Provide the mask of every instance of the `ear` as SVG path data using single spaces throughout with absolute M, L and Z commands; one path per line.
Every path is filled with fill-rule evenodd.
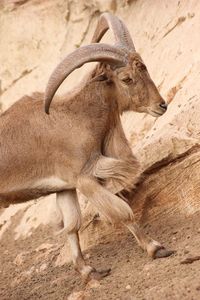
M 101 73 L 103 74 L 100 74 L 94 77 L 94 79 L 93 77 L 91 81 L 93 82 L 94 81 L 104 81 L 108 80 L 108 78 L 105 73 Z
M 96 68 L 95 73 L 97 73 L 97 75 L 94 74 L 94 76 L 90 81 L 90 82 L 97 81 L 106 81 L 107 83 L 111 83 L 112 81 L 113 71 L 110 65 L 104 63 L 100 63 L 97 67 L 97 70 Z

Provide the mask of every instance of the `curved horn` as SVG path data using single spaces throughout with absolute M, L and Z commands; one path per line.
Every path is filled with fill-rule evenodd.
M 61 84 L 66 78 L 66 77 L 76 69 L 80 67 L 84 64 L 90 62 L 100 61 L 101 62 L 105 62 L 116 67 L 121 67 L 127 65 L 127 53 L 120 49 L 110 45 L 104 44 L 91 44 L 93 45 L 88 45 L 77 49 L 65 58 L 61 62 L 55 69 L 50 77 L 46 88 L 45 95 L 45 111 L 48 115 L 50 105 L 53 97 L 57 90 Z
M 103 13 L 100 17 L 95 31 L 92 39 L 92 43 L 96 43 L 99 42 L 108 29 L 112 29 L 111 30 L 114 35 L 117 45 L 120 45 L 126 48 L 127 50 L 136 52 L 131 36 L 127 28 L 123 22 L 117 17 L 109 13 Z

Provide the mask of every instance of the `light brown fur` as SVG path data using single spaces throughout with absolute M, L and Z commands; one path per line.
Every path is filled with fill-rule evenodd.
M 137 181 L 140 175 L 139 163 L 132 153 L 123 131 L 120 119 L 120 114 L 127 110 L 132 110 L 150 113 L 156 117 L 166 112 L 160 105 L 164 102 L 148 73 L 140 56 L 136 53 L 129 56 L 129 64 L 125 67 L 113 71 L 107 64 L 100 63 L 88 77 L 85 83 L 77 90 L 63 97 L 55 97 L 51 107 L 50 115 L 45 114 L 43 107 L 43 94 L 35 93 L 31 97 L 25 96 L 0 116 L 0 205 L 5 207 L 11 203 L 18 203 L 56 192 L 58 196 L 58 206 L 62 216 L 63 222 L 67 229 L 70 243 L 73 250 L 73 260 L 80 273 L 86 277 L 98 278 L 105 276 L 108 272 L 99 273 L 89 266 L 85 265 L 80 248 L 78 236 L 81 220 L 75 190 L 77 189 L 92 202 L 103 215 L 112 222 L 121 222 L 130 227 L 134 217 L 131 209 L 126 202 L 114 194 L 124 189 L 131 189 Z M 142 247 L 146 249 L 151 256 L 155 256 L 161 245 L 146 239 L 141 231 L 136 230 L 135 234 L 139 241 L 143 241 Z M 63 198 L 69 194 L 70 204 L 66 206 Z M 153 243 L 150 252 L 147 248 Z M 69 207 L 66 213 L 65 207 Z M 132 233 L 135 227 L 131 227 Z M 72 219 L 67 221 L 67 217 Z
M 46 115 L 43 110 L 43 94 L 36 93 L 31 97 L 25 96 L 5 112 L 0 117 L 0 195 L 0 203 L 12 203 L 24 201 L 59 191 L 56 187 L 40 187 L 32 188 L 34 182 L 53 176 L 57 177 L 63 180 L 69 188 L 76 188 L 78 176 L 87 169 L 88 175 L 94 174 L 102 178 L 108 177 L 106 167 L 113 170 L 113 178 L 124 177 L 123 187 L 130 188 L 134 184 L 133 173 L 138 177 L 137 171 L 139 164 L 133 155 L 124 134 L 120 120 L 120 114 L 126 110 L 148 111 L 152 108 L 162 113 L 159 104 L 163 101 L 146 71 L 142 72 L 135 69 L 135 59 L 132 63 L 133 69 L 131 74 L 131 66 L 113 72 L 107 65 L 99 65 L 88 79 L 87 83 L 76 93 L 64 98 L 58 96 L 53 102 L 50 115 Z M 97 160 L 102 160 L 102 155 L 120 160 L 115 163 L 117 169 L 114 170 L 113 162 L 104 159 L 104 165 L 100 175 L 98 175 L 99 163 L 96 165 Z M 133 86 L 124 83 L 119 79 L 129 74 L 136 82 Z M 104 81 L 99 81 L 100 75 L 105 77 Z M 140 56 L 135 55 L 137 62 Z M 102 174 L 104 168 L 105 174 Z

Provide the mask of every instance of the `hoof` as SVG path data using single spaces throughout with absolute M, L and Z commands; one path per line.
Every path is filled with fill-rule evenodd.
M 159 258 L 163 258 L 168 257 L 175 253 L 177 251 L 169 250 L 168 250 L 163 247 L 159 249 L 155 252 L 153 257 L 154 259 Z
M 86 279 L 85 277 L 85 281 L 87 282 L 93 279 L 94 280 L 100 280 L 105 277 L 109 275 L 111 270 L 110 268 L 108 269 L 99 271 L 95 270 L 92 270 L 88 275 Z

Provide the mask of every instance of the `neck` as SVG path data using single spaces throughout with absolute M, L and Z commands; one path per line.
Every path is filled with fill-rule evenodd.
M 95 114 L 99 109 L 101 106 L 101 109 L 105 108 L 105 110 L 110 110 L 114 103 L 113 102 L 113 96 L 112 89 L 105 83 L 107 82 L 86 82 L 86 84 L 81 87 L 81 89 L 74 90 L 69 93 L 63 97 L 62 105 L 66 107 L 66 109 L 75 110 L 76 112 L 78 108 L 79 111 L 85 111 L 89 113 L 89 112 L 94 110 Z M 67 97 L 68 101 L 65 101 Z M 96 111 L 95 111 L 95 106 L 96 107 Z M 114 102 L 116 103 L 116 99 Z
M 121 114 L 122 116 L 123 112 L 130 110 L 130 104 L 128 100 L 127 100 L 128 98 L 124 96 L 119 94 L 117 97 L 117 101 L 119 109 L 120 116 Z

